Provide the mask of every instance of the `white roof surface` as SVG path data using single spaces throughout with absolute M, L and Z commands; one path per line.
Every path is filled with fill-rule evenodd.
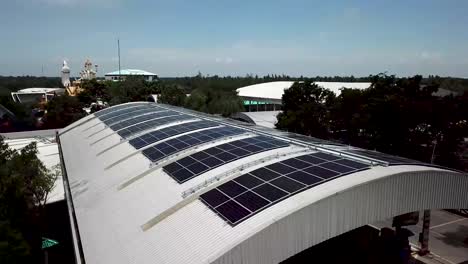
M 273 99 L 281 100 L 285 89 L 290 88 L 294 82 L 292 81 L 276 81 L 274 82 L 262 83 L 248 86 L 237 89 L 238 95 L 244 97 L 258 98 Z M 363 82 L 315 82 L 317 85 L 330 90 L 334 92 L 337 96 L 341 93 L 340 89 L 344 87 L 348 88 L 361 89 L 365 89 L 370 87 L 371 83 Z
M 38 157 L 46 167 L 47 169 L 55 171 L 58 170 L 60 173 L 60 160 L 57 143 L 55 141 L 55 136 L 45 136 L 23 137 L 17 137 L 13 135 L 18 133 L 8 133 L 7 136 L 14 137 L 9 139 L 5 139 L 5 141 L 9 146 L 11 148 L 18 151 L 20 150 L 32 142 L 36 142 L 37 146 L 38 153 L 37 155 Z M 61 174 L 57 179 L 52 190 L 48 195 L 46 203 L 50 203 L 58 201 L 64 200 L 64 189 L 63 182 Z M 19 132 L 24 134 L 31 136 L 31 132 Z
M 118 70 L 113 72 L 106 73 L 105 76 L 109 76 L 128 75 L 136 75 L 153 76 L 157 76 L 157 74 L 149 72 L 143 70 L 135 69 L 121 69 L 120 72 Z
M 279 161 L 308 153 L 340 151 L 349 147 L 321 143 L 312 138 L 286 136 L 291 133 L 276 131 L 265 133 L 265 129 L 246 127 L 218 118 L 178 108 L 148 103 L 130 103 L 105 110 L 86 117 L 60 131 L 60 140 L 71 193 L 84 256 L 86 263 L 275 263 L 327 238 L 354 228 L 363 221 L 373 222 L 368 217 L 383 217 L 387 214 L 409 209 L 405 206 L 395 207 L 395 200 L 406 196 L 391 196 L 384 198 L 392 207 L 372 211 L 374 207 L 355 208 L 341 211 L 340 206 L 353 199 L 332 200 L 334 207 L 327 210 L 330 214 L 320 213 L 304 214 L 304 210 L 329 197 L 340 199 L 346 191 L 389 176 L 412 172 L 419 173 L 410 179 L 419 179 L 423 172 L 433 171 L 435 180 L 441 179 L 442 170 L 419 165 L 387 166 L 376 162 L 371 169 L 350 174 L 301 192 L 271 206 L 233 227 L 207 207 L 198 197 L 219 185 L 240 175 Z M 152 106 L 189 115 L 196 119 L 218 121 L 220 126 L 235 126 L 246 131 L 241 135 L 227 137 L 181 151 L 154 164 L 141 153 L 143 149 L 137 150 L 128 143 L 134 136 L 124 139 L 109 127 L 121 123 L 115 118 L 117 113 L 131 123 L 135 118 L 130 115 L 139 106 Z M 268 135 L 282 140 L 294 142 L 290 146 L 259 153 L 227 163 L 219 167 L 207 171 L 199 176 L 180 184 L 163 171 L 162 167 L 184 157 L 218 145 L 244 138 L 252 137 L 257 134 Z M 468 199 L 459 199 L 458 193 L 465 193 L 468 183 L 468 179 L 465 183 L 457 182 L 454 200 L 468 203 Z M 160 127 L 148 127 L 138 135 L 176 125 L 178 120 Z M 384 186 L 375 194 L 380 195 L 387 191 L 405 189 Z M 314 228 L 302 228 L 296 220 L 314 224 Z M 355 161 L 372 162 L 369 158 L 354 156 Z M 103 121 L 112 116 L 114 120 L 112 124 L 104 125 Z M 302 234 L 306 236 L 302 242 L 293 241 Z M 356 222 L 337 223 L 349 218 Z M 374 201 L 365 196 L 363 201 Z M 415 183 L 407 186 L 419 188 Z M 180 138 L 180 134 L 169 138 Z M 317 217 L 323 217 L 329 220 L 321 220 Z M 127 128 L 136 124 L 126 124 Z M 159 145 L 161 141 L 149 145 Z M 183 134 L 190 134 L 196 131 L 190 131 Z M 340 154 L 349 157 L 354 155 Z M 419 204 L 408 206 L 423 206 Z
M 63 92 L 66 90 L 62 88 L 40 88 L 34 87 L 36 88 L 28 88 L 19 90 L 15 93 L 41 93 L 58 92 Z
M 241 113 L 247 116 L 257 125 L 269 128 L 275 128 L 275 124 L 277 123 L 277 115 L 282 111 L 261 111 L 257 112 L 243 112 Z

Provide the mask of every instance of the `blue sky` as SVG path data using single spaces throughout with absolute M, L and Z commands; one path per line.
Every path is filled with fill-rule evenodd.
M 157 73 L 161 76 L 180 76 L 195 75 L 198 71 L 209 75 L 282 74 L 311 76 L 320 75 L 346 75 L 365 76 L 385 71 L 402 76 L 417 74 L 468 77 L 468 1 L 463 0 L 359 1 L 316 1 L 290 0 L 286 1 L 206 0 L 195 1 L 82 0 L 17 0 L 0 2 L 0 75 L 40 75 L 43 67 L 46 76 L 58 76 L 63 59 L 68 59 L 73 75 L 77 75 L 86 58 L 90 58 L 99 68 L 100 75 L 117 69 L 117 38 L 120 38 L 122 68 L 138 68 Z

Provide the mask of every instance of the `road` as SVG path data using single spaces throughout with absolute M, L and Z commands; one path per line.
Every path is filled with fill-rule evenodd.
M 429 246 L 432 256 L 427 256 L 435 260 L 427 263 L 465 264 L 468 264 L 468 218 L 442 210 L 433 210 L 431 213 L 431 218 Z M 410 243 L 419 246 L 418 237 L 422 227 L 422 218 L 416 226 L 408 226 L 406 228 L 412 231 L 415 235 L 410 238 Z M 377 222 L 372 224 L 374 226 L 379 228 L 386 227 L 391 227 L 392 223 L 392 219 L 388 219 L 386 220 Z M 421 219 L 424 212 L 420 212 Z

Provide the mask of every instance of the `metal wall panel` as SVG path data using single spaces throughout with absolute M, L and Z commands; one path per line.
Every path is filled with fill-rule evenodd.
M 310 205 L 275 222 L 233 248 L 218 258 L 213 263 L 225 264 L 238 263 L 278 263 L 312 246 L 366 224 L 416 210 L 450 208 L 468 208 L 468 175 L 444 171 L 428 171 L 401 173 L 367 183 L 335 194 Z

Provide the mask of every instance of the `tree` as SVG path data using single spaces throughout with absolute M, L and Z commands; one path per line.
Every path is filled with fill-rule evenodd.
M 84 80 L 81 85 L 82 90 L 77 96 L 80 102 L 81 102 L 88 105 L 99 100 L 101 100 L 107 102 L 110 100 L 109 88 L 110 84 L 107 82 L 103 82 L 94 79 L 90 80 Z
M 0 136 L 0 263 L 27 263 L 38 262 L 41 252 L 41 239 L 40 232 L 41 214 L 47 199 L 47 194 L 52 190 L 57 174 L 49 171 L 37 157 L 37 148 L 35 143 L 31 143 L 18 152 L 11 150 Z
M 185 103 L 186 95 L 184 91 L 178 87 L 174 85 L 172 86 L 166 86 L 161 89 L 161 93 L 158 99 L 158 102 L 177 106 L 183 106 Z
M 333 92 L 318 86 L 309 80 L 304 82 L 297 82 L 284 92 L 282 99 L 283 103 L 283 111 L 278 116 L 278 122 L 276 125 L 277 128 L 291 131 L 311 136 L 322 138 L 329 138 L 330 118 L 330 109 L 335 100 L 335 96 Z
M 84 105 L 75 97 L 70 96 L 66 95 L 62 95 L 53 98 L 46 106 L 46 114 L 44 118 L 43 117 L 44 128 L 52 129 L 55 128 L 61 128 L 65 127 L 70 124 L 85 116 L 85 114 L 82 109 Z
M 122 81 L 110 83 L 109 91 L 110 99 L 109 103 L 112 105 L 135 101 L 146 101 L 151 94 L 158 94 L 161 92 L 161 88 L 159 82 L 149 82 L 145 81 L 143 77 L 137 76 L 129 76 Z
M 199 111 L 206 112 L 212 114 L 220 114 L 223 116 L 229 116 L 234 113 L 238 112 L 243 111 L 243 107 L 241 99 L 237 95 L 236 91 L 234 90 L 219 88 L 211 86 L 212 87 L 201 88 L 195 89 L 187 100 L 186 106 L 192 109 Z

